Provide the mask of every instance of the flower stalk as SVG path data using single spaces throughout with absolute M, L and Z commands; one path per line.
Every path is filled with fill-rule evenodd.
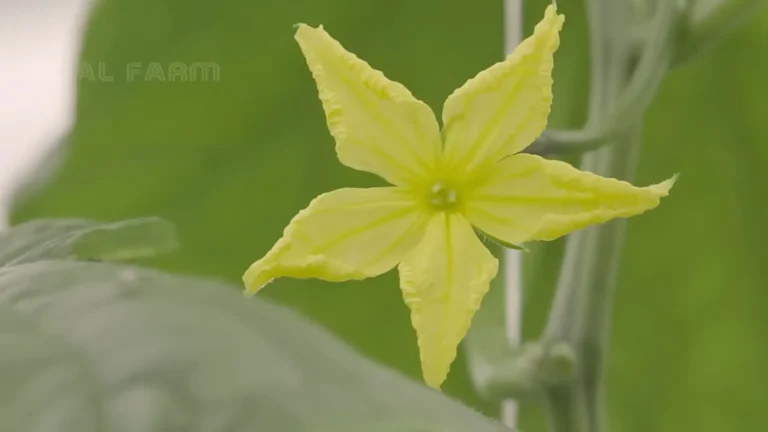
M 606 357 L 610 310 L 624 230 L 624 223 L 612 223 L 575 233 L 568 240 L 557 289 L 547 324 L 542 337 L 543 341 L 567 343 L 575 352 L 577 364 L 577 377 L 572 382 L 547 389 L 545 398 L 552 430 L 558 432 L 601 432 L 604 418 L 601 383 L 602 369 Z M 602 127 L 608 119 L 624 86 L 627 73 L 627 46 L 629 39 L 626 33 L 627 9 L 624 3 L 607 0 L 592 0 L 588 5 L 591 53 L 591 86 L 587 127 Z M 581 162 L 583 168 L 629 181 L 635 164 L 627 158 L 636 154 L 640 139 L 636 136 L 627 136 L 624 140 L 584 155 Z
M 672 59 L 670 54 L 673 49 L 679 26 L 679 9 L 673 2 L 659 2 L 654 18 L 645 28 L 646 36 L 642 40 L 636 63 L 628 82 L 622 87 L 611 106 L 603 115 L 599 125 L 595 121 L 589 122 L 582 130 L 547 130 L 526 152 L 548 156 L 554 154 L 581 154 L 615 142 L 623 138 L 635 125 L 653 100 L 660 84 L 670 66 Z M 625 55 L 631 54 L 632 35 L 627 35 L 625 45 Z
M 613 299 L 627 222 L 616 220 L 576 232 L 568 238 L 556 291 L 545 328 L 538 341 L 517 347 L 505 343 L 503 323 L 505 319 L 503 291 L 490 291 L 488 303 L 477 316 L 466 344 L 471 376 L 480 393 L 494 402 L 510 398 L 542 398 L 547 406 L 551 428 L 554 432 L 603 432 L 606 418 L 602 383 L 603 367 L 607 360 Z M 535 154 L 581 155 L 581 170 L 631 182 L 637 165 L 641 142 L 642 117 L 668 70 L 698 53 L 729 31 L 764 2 L 759 0 L 738 0 L 677 2 L 668 0 L 585 0 L 588 8 L 591 73 L 588 120 L 581 130 L 547 130 L 525 152 Z M 523 256 L 524 263 L 513 266 L 516 274 L 507 276 L 508 280 L 518 280 L 520 267 L 525 268 L 530 258 Z
M 569 237 L 555 298 L 542 339 L 546 343 L 563 343 L 573 348 L 576 359 L 576 379 L 563 385 L 549 387 L 545 397 L 550 415 L 552 430 L 559 432 L 599 432 L 604 430 L 605 412 L 602 381 L 603 367 L 607 359 L 613 298 L 623 245 L 626 221 L 614 221 L 578 232 Z M 626 2 L 611 0 L 593 0 L 588 3 L 591 34 L 591 88 L 588 127 L 612 131 L 604 138 L 614 141 L 611 145 L 583 155 L 581 168 L 602 175 L 632 182 L 641 144 L 641 117 L 671 63 L 673 38 L 677 27 L 676 12 L 673 2 L 661 0 L 655 2 L 656 9 L 652 37 L 648 38 L 634 67 L 631 56 L 632 35 L 628 31 L 631 12 Z
M 504 318 L 506 342 L 499 346 L 518 348 L 522 344 L 523 304 L 522 273 L 522 251 L 508 248 L 502 252 L 502 273 L 504 289 Z M 524 34 L 523 4 L 522 0 L 504 0 L 504 47 L 505 55 L 511 54 L 523 40 Z M 522 362 L 505 362 L 502 358 L 500 365 L 513 365 L 509 376 L 501 380 L 502 386 L 496 387 L 489 381 L 487 390 L 490 394 L 494 394 L 494 387 L 503 390 L 524 388 L 527 392 L 534 383 L 529 380 L 523 380 L 511 386 L 504 386 L 505 382 L 514 381 L 516 377 L 524 377 L 533 376 Z M 519 416 L 519 406 L 517 402 L 518 396 L 508 394 L 493 400 L 501 400 L 501 419 L 504 424 L 512 428 L 517 427 Z
M 495 400 L 511 397 L 522 398 L 543 397 L 548 407 L 551 429 L 557 432 L 602 432 L 605 415 L 602 397 L 602 369 L 607 357 L 612 303 L 625 229 L 625 221 L 614 221 L 574 233 L 568 240 L 557 289 L 546 327 L 538 342 L 526 344 L 521 348 L 499 348 L 499 329 L 493 325 L 499 308 L 482 312 L 473 326 L 467 346 L 473 380 L 484 395 Z M 612 0 L 591 0 L 589 4 L 591 76 L 588 119 L 583 129 L 575 131 L 547 131 L 528 151 L 532 153 L 584 153 L 581 168 L 599 175 L 632 181 L 639 153 L 642 115 L 652 100 L 656 90 L 672 63 L 673 49 L 679 23 L 679 11 L 674 3 L 662 0 L 653 1 L 652 15 L 644 27 L 649 31 L 639 47 L 630 22 L 637 20 L 629 3 Z M 499 301 L 499 294 L 492 292 L 493 300 Z

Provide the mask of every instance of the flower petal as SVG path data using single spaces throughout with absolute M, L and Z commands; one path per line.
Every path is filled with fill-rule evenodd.
M 497 272 L 498 262 L 478 239 L 470 224 L 459 213 L 437 213 L 430 221 L 421 242 L 409 253 L 399 265 L 400 281 L 404 299 L 411 311 L 411 319 L 417 335 L 423 374 L 426 383 L 432 387 L 439 388 L 447 376 L 450 366 L 457 354 L 457 347 L 468 331 L 472 319 Z
M 533 155 L 519 154 L 502 160 L 489 170 L 484 181 L 469 193 L 465 212 L 470 222 L 478 228 L 506 242 L 517 244 L 532 240 L 552 240 L 589 225 L 602 223 L 614 218 L 634 216 L 656 207 L 662 197 L 667 196 L 676 178 L 648 187 L 636 187 L 627 182 L 603 177 L 577 169 L 564 162 L 548 160 Z
M 387 187 L 366 189 L 342 189 L 321 195 L 314 200 L 292 220 L 281 238 L 269 252 L 246 271 L 244 278 L 247 293 L 255 293 L 274 278 L 284 277 L 301 278 L 315 278 L 331 281 L 340 281 L 373 277 L 392 269 L 419 240 L 428 217 L 414 199 L 400 188 Z
M 300 45 L 317 85 L 330 131 L 336 141 L 336 151 L 341 162 L 353 168 L 374 173 L 396 185 L 405 185 L 425 177 L 435 165 L 440 152 L 441 141 L 438 124 L 432 111 L 426 104 L 416 99 L 403 85 L 389 80 L 381 73 L 346 50 L 321 27 L 314 28 L 299 23 L 295 37 Z
M 519 152 L 532 143 L 545 129 L 552 99 L 552 86 L 553 54 L 559 46 L 559 32 L 565 18 L 561 15 L 557 15 L 555 6 L 549 6 L 542 21 L 536 26 L 533 35 L 525 40 L 503 61 L 481 72 L 456 91 L 446 100 L 443 110 L 446 140 L 445 149 L 445 163 L 453 170 L 469 172 L 486 163 L 495 162 L 506 156 Z

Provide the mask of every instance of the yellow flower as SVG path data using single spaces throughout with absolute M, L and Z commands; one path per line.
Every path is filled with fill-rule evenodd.
M 564 17 L 551 5 L 533 33 L 506 60 L 486 69 L 453 93 L 444 103 L 442 134 L 432 110 L 404 88 L 347 51 L 322 28 L 299 25 L 295 35 L 314 77 L 340 161 L 347 166 L 377 174 L 395 186 L 363 189 L 347 188 L 320 195 L 292 220 L 281 238 L 267 254 L 248 269 L 243 278 L 249 293 L 254 293 L 276 277 L 317 278 L 332 282 L 375 277 L 398 266 L 402 291 L 417 336 L 424 379 L 429 386 L 440 388 L 472 319 L 497 272 L 498 263 L 476 234 L 475 229 L 505 242 L 518 245 L 528 241 L 552 240 L 588 225 L 636 215 L 657 206 L 675 180 L 643 188 L 578 170 L 567 164 L 520 152 L 542 134 L 550 111 L 553 61 Z

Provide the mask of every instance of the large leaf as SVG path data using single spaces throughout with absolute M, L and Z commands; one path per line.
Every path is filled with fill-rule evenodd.
M 0 268 L 0 403 L 0 430 L 37 432 L 168 431 L 408 431 L 499 431 L 501 427 L 433 390 L 374 364 L 293 312 L 257 299 L 248 300 L 230 287 L 217 282 L 173 276 L 154 271 L 114 264 L 48 260 L 7 265 Z M 40 243 L 40 234 L 21 228 L 3 235 L 31 245 Z M 63 235 L 65 221 L 45 223 Z M 69 233 L 82 233 L 83 227 L 71 222 Z M 0 239 L 0 253 L 12 255 Z

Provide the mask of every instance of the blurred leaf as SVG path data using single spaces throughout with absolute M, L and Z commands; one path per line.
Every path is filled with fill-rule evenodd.
M 501 427 L 440 394 L 366 360 L 335 339 L 292 312 L 257 299 L 248 300 L 231 287 L 211 281 L 179 277 L 122 265 L 49 260 L 0 268 L 0 402 L 0 430 L 36 432 L 169 431 L 426 431 L 501 431 Z M 4 235 L 28 239 L 28 243 L 41 243 L 33 237 L 47 230 L 30 231 L 23 226 Z M 55 220 L 50 226 L 60 228 L 64 222 Z
M 97 390 L 87 384 L 94 378 L 87 359 L 62 339 L 45 331 L 37 320 L 4 304 L 0 304 L 0 350 L 3 354 L 0 358 L 0 378 L 2 385 L 0 396 L 0 429 L 12 431 L 48 432 L 61 431 L 84 431 L 108 430 L 100 416 L 105 408 Z
M 50 259 L 72 259 L 114 261 L 121 261 L 147 257 L 170 251 L 177 246 L 174 227 L 160 218 L 143 218 L 114 223 L 101 223 L 83 219 L 67 220 L 38 220 L 22 224 L 7 232 L 0 232 L 0 267 L 9 266 Z

